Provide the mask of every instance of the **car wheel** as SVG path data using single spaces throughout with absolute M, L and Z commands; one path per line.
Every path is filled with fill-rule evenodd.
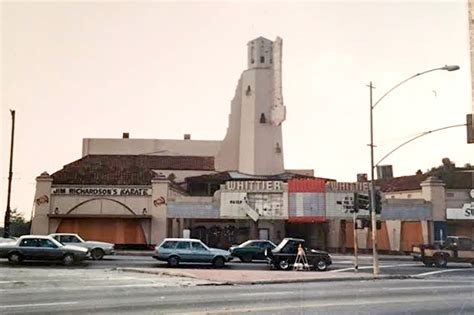
M 178 267 L 180 260 L 179 262 L 179 257 L 175 256 L 172 256 L 168 258 L 168 266 L 171 267 Z
M 22 255 L 16 252 L 8 254 L 8 259 L 11 264 L 12 263 L 16 264 L 17 263 L 21 263 L 23 259 Z
M 435 258 L 435 263 L 436 267 L 442 268 L 446 267 L 448 263 L 448 259 L 446 255 L 445 255 L 439 254 L 441 255 L 437 255 L 433 258 Z
M 212 263 L 213 267 L 218 268 L 220 268 L 224 267 L 225 263 L 225 259 L 224 258 L 219 256 L 214 259 Z
M 240 256 L 240 260 L 243 262 L 247 263 L 252 261 L 252 255 L 250 254 L 242 254 L 244 255 Z
M 103 250 L 99 248 L 96 248 L 91 251 L 91 258 L 94 260 L 100 260 L 102 259 L 104 255 L 104 251 Z
M 75 261 L 74 256 L 71 254 L 67 254 L 65 255 L 64 255 L 62 260 L 64 265 L 68 266 L 72 265 Z
M 423 264 L 427 267 L 431 267 L 433 264 L 434 263 L 425 259 L 423 259 Z
M 289 270 L 290 266 L 290 264 L 288 260 L 287 259 L 283 259 L 279 261 L 277 267 L 279 268 L 277 269 L 284 270 Z
M 314 269 L 317 271 L 326 271 L 328 267 L 328 265 L 324 259 L 319 259 L 321 260 L 316 260 L 314 263 Z

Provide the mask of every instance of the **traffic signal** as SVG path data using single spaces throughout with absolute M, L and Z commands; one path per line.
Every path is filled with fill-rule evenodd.
M 380 191 L 375 191 L 375 213 L 377 214 L 381 214 L 382 206 L 382 196 Z
M 376 222 L 376 228 L 377 230 L 381 230 L 382 226 L 382 222 L 378 220 Z M 367 227 L 370 229 L 372 229 L 372 222 L 369 218 L 369 220 L 367 220 Z
M 351 211 L 357 213 L 359 212 L 358 201 L 359 195 L 358 193 L 354 193 L 353 202 L 353 211 Z
M 354 212 L 356 212 L 356 213 L 360 210 L 368 210 L 369 208 L 370 200 L 368 195 L 359 193 L 354 193 Z

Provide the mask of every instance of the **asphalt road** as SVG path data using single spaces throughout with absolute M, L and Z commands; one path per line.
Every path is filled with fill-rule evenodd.
M 179 282 L 174 278 L 153 277 L 149 275 L 114 271 L 102 269 L 60 269 L 38 266 L 34 268 L 10 268 L 8 273 L 0 273 L 0 314 L 82 314 L 86 313 L 103 314 L 173 314 L 240 314 L 244 312 L 254 314 L 415 314 L 474 314 L 474 278 L 437 278 L 428 276 L 424 279 L 384 280 L 306 283 L 269 285 L 209 286 L 195 286 L 184 279 Z

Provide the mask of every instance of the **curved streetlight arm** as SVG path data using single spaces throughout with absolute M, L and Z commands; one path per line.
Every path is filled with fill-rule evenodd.
M 428 131 L 422 133 L 406 141 L 395 148 L 388 153 L 374 165 L 374 168 L 378 166 L 383 161 L 393 153 L 402 147 L 415 140 L 421 137 L 435 132 L 457 127 L 466 126 L 466 124 L 456 124 L 458 125 L 453 125 Z
M 382 99 L 395 89 L 404 83 L 412 79 L 424 74 L 431 72 L 440 70 L 453 71 L 459 70 L 459 66 L 455 65 L 449 65 L 451 66 L 446 65 L 446 66 L 436 68 L 419 73 L 413 75 L 397 84 L 389 90 L 379 99 L 373 104 L 372 109 L 375 108 Z

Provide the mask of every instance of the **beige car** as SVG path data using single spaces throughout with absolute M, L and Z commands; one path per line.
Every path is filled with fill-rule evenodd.
M 432 266 L 433 264 L 438 267 L 446 267 L 449 262 L 462 262 L 471 263 L 474 267 L 474 248 L 472 239 L 465 237 L 453 236 L 449 236 L 443 244 L 430 245 L 422 244 L 424 245 L 413 246 L 412 253 L 414 260 L 422 261 L 427 266 Z
M 78 235 L 73 233 L 56 233 L 48 235 L 50 236 L 59 242 L 65 245 L 72 245 L 82 247 L 88 249 L 90 256 L 93 260 L 100 260 L 106 255 L 111 255 L 115 254 L 114 249 L 114 244 L 109 243 L 105 242 L 93 241 L 87 241 L 83 239 Z

